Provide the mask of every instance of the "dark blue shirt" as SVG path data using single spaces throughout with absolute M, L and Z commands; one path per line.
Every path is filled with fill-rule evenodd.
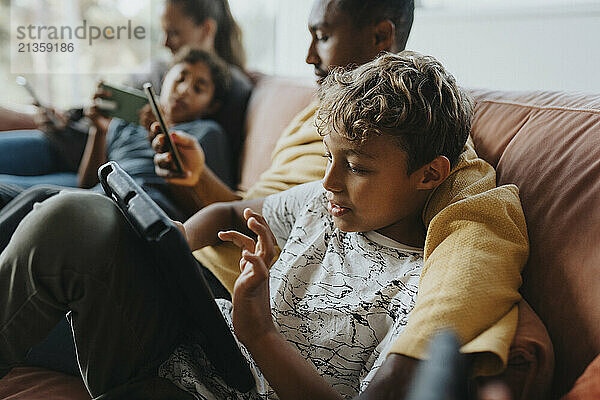
M 142 126 L 129 123 L 114 117 L 109 126 L 107 134 L 107 160 L 115 161 L 140 184 L 160 185 L 165 183 L 163 179 L 158 177 L 155 173 L 153 160 L 154 152 L 147 138 L 148 132 Z M 197 120 L 172 126 L 171 130 L 183 131 L 195 137 L 203 149 L 206 159 L 206 164 L 220 179 L 231 187 L 233 186 L 232 177 L 232 151 L 227 138 L 220 125 L 213 121 L 207 120 Z

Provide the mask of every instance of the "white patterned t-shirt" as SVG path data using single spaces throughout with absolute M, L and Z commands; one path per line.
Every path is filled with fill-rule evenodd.
M 336 228 L 328 211 L 324 188 L 320 181 L 297 186 L 266 198 L 262 212 L 273 232 L 282 251 L 270 272 L 271 307 L 273 319 L 281 334 L 301 352 L 316 368 L 322 377 L 345 397 L 351 398 L 366 388 L 375 373 L 384 361 L 390 347 L 404 328 L 415 302 L 423 261 L 422 250 L 401 244 L 376 232 L 343 232 Z M 277 398 L 251 360 L 251 365 L 257 381 L 257 389 L 245 395 L 226 388 L 220 379 L 206 376 L 206 368 L 198 365 L 202 352 L 192 346 L 181 346 L 161 368 L 161 374 L 187 390 L 200 395 L 199 398 Z M 230 305 L 220 302 L 225 317 L 230 321 Z M 181 364 L 197 364 L 186 369 Z M 189 368 L 197 372 L 190 375 Z

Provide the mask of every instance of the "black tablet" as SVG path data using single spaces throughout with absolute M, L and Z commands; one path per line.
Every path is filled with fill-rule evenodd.
M 100 181 L 105 192 L 114 201 L 136 233 L 147 243 L 148 249 L 156 259 L 171 293 L 179 293 L 178 298 L 182 298 L 180 306 L 196 326 L 200 327 L 204 340 L 203 349 L 215 368 L 229 385 L 243 392 L 249 391 L 255 383 L 252 373 L 216 303 L 212 293 L 182 233 L 164 212 L 116 162 L 111 161 L 99 168 L 98 173 Z

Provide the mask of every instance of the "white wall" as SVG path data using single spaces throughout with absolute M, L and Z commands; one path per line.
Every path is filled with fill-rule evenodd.
M 500 89 L 528 89 L 600 91 L 600 1 L 596 4 L 576 5 L 505 10 L 490 9 L 478 10 L 474 7 L 449 11 L 425 9 L 417 10 L 408 48 L 433 55 L 445 64 L 463 86 Z
M 417 9 L 408 48 L 433 55 L 442 61 L 464 86 L 500 89 L 530 89 L 600 91 L 600 1 L 570 0 L 533 0 L 507 1 L 489 0 L 478 2 L 467 0 L 455 2 L 429 0 L 422 2 L 429 7 Z M 243 27 L 250 68 L 287 76 L 312 77 L 312 68 L 305 65 L 304 60 L 309 40 L 307 21 L 312 0 L 253 0 L 254 10 L 260 9 L 263 20 L 260 27 L 261 35 L 255 34 L 253 26 L 237 5 L 248 0 L 230 0 L 233 12 Z M 272 38 L 265 36 L 265 26 L 274 33 Z M 261 44 L 260 50 L 255 50 L 256 42 Z M 262 2 L 264 7 L 257 6 Z

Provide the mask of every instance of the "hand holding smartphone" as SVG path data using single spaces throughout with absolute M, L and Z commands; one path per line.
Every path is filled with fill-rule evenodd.
M 176 147 L 173 143 L 169 135 L 169 131 L 164 118 L 151 83 L 145 83 L 143 86 L 151 108 L 159 124 L 162 131 L 165 135 L 165 138 L 169 152 L 175 168 L 173 172 L 178 175 L 182 176 L 185 175 L 182 165 L 181 159 Z
M 33 105 L 34 105 L 42 109 L 47 119 L 55 128 L 60 129 L 64 124 L 58 119 L 53 110 L 48 107 L 43 105 L 36 93 L 31 86 L 25 77 L 21 76 L 16 76 L 16 83 L 20 86 L 24 87 L 28 92 L 33 99 Z

